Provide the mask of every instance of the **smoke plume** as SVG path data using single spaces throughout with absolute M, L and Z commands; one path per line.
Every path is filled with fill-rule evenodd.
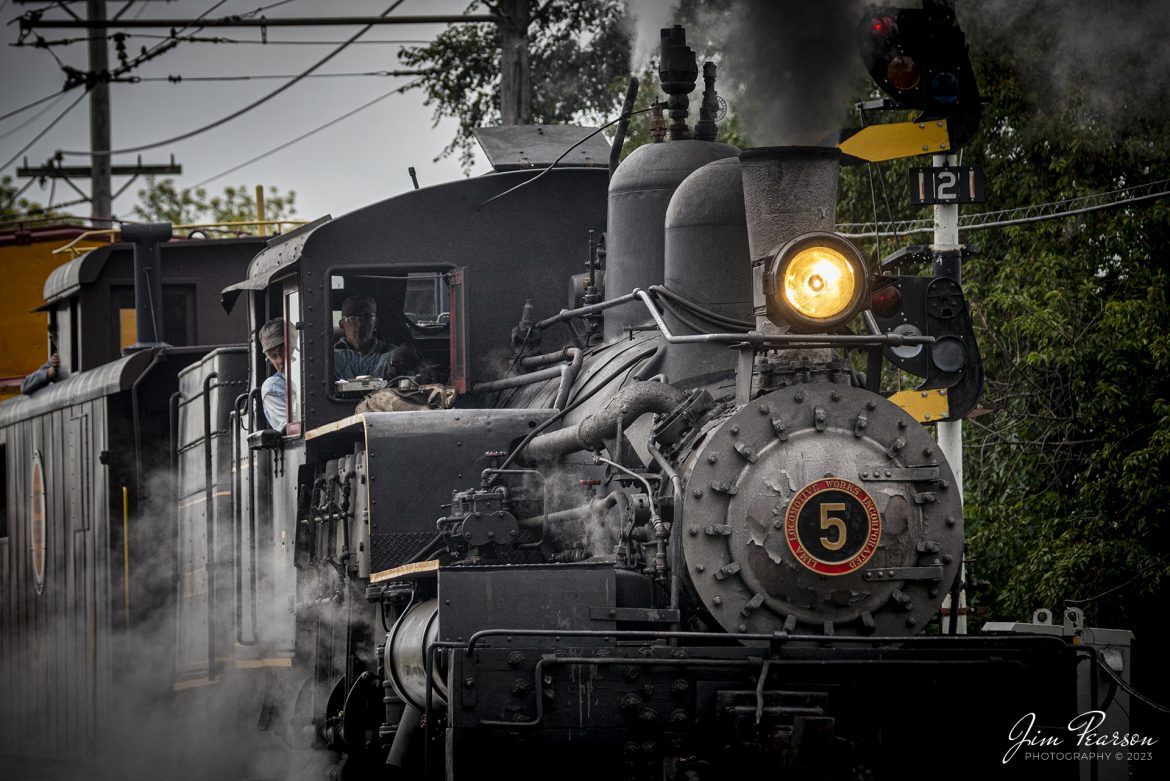
M 638 75 L 650 65 L 651 58 L 657 55 L 660 38 L 660 29 L 674 25 L 679 0 L 627 0 L 628 12 L 633 24 L 631 59 L 631 72 Z
M 724 53 L 719 74 L 741 87 L 731 108 L 741 120 L 744 131 L 755 146 L 796 144 L 827 145 L 836 144 L 846 98 L 864 74 L 855 40 L 863 4 L 857 0 L 823 0 L 814 4 L 797 0 L 747 0 L 731 4 L 729 12 L 700 11 L 694 37 L 696 49 L 702 44 L 708 51 Z

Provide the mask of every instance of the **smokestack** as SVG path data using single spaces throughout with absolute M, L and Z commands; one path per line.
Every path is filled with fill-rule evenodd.
M 767 259 L 779 247 L 796 236 L 813 231 L 834 232 L 840 151 L 833 147 L 789 146 L 744 150 L 740 155 L 749 247 L 753 266 L 753 294 L 758 328 L 775 331 L 765 315 L 766 306 L 761 278 Z
M 694 90 L 698 73 L 697 61 L 694 52 L 686 43 L 686 31 L 681 25 L 661 29 L 661 50 L 659 71 L 661 86 L 668 96 L 667 102 L 671 121 L 670 130 L 670 137 L 672 141 L 682 140 L 691 137 L 687 123 L 689 102 L 689 94 Z
M 137 342 L 124 350 L 128 353 L 154 347 L 161 342 L 163 313 L 162 306 L 161 263 L 160 243 L 172 239 L 172 227 L 170 223 L 126 224 L 122 230 L 122 240 L 133 243 L 136 326 Z

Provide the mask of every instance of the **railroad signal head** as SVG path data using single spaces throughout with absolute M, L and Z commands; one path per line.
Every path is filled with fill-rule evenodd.
M 900 107 L 919 111 L 916 121 L 946 119 L 953 147 L 969 140 L 977 128 L 981 112 L 981 98 L 968 55 L 964 35 L 958 25 L 952 8 L 946 3 L 926 0 L 921 8 L 900 8 L 889 6 L 871 6 L 862 18 L 860 37 L 862 58 L 874 82 Z

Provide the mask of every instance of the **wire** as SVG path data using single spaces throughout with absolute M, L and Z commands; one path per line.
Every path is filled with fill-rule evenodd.
M 1104 671 L 1124 690 L 1132 696 L 1158 711 L 1164 713 L 1170 713 L 1170 709 L 1158 703 L 1135 690 L 1131 685 L 1126 682 L 1102 659 L 1098 656 L 1093 656 L 1099 666 Z
M 1163 179 L 1143 184 L 1084 196 L 1003 210 L 969 213 L 959 217 L 959 231 L 974 230 L 1023 224 L 1077 215 L 1160 198 L 1170 195 L 1170 179 Z M 872 238 L 877 234 L 884 236 L 933 232 L 932 219 L 921 219 L 892 222 L 881 225 L 865 223 L 841 223 L 836 226 L 840 235 L 851 238 Z
M 178 34 L 188 29 L 192 25 L 187 25 L 176 31 L 172 28 L 171 34 L 164 37 L 162 42 L 148 50 L 144 49 L 142 53 L 130 61 L 126 62 L 120 67 L 106 73 L 107 78 L 115 78 L 164 53 L 178 45 Z M 215 4 L 200 14 L 196 19 L 201 20 L 225 4 L 229 0 L 218 0 Z M 145 1 L 140 7 L 137 17 L 146 6 Z M 196 31 L 203 30 L 202 26 L 194 27 Z
M 265 96 L 223 118 L 197 129 L 157 142 L 116 150 L 64 151 L 63 154 L 74 156 L 87 156 L 93 154 L 106 154 L 110 155 L 132 153 L 169 145 L 195 136 L 220 126 L 262 105 L 287 90 L 312 73 L 343 51 L 350 43 L 373 27 L 372 23 L 363 27 L 351 39 L 334 50 L 296 77 Z M 386 17 L 405 0 L 396 0 L 380 17 Z
M 2 165 L 0 165 L 0 171 L 4 170 L 19 158 L 50 131 L 54 127 L 76 106 L 85 98 L 88 93 L 88 89 L 80 94 L 69 106 L 14 155 Z
M 22 123 L 0 135 L 0 140 L 8 137 L 18 132 L 34 122 L 53 108 L 66 93 L 62 92 L 55 95 L 56 99 L 47 106 Z
M 521 188 L 531 184 L 542 178 L 574 149 L 607 128 L 629 117 L 651 111 L 656 105 L 652 104 L 646 108 L 624 113 L 600 126 L 568 147 L 550 164 L 534 177 L 527 179 L 479 204 L 476 210 L 481 209 L 494 201 L 504 197 Z
M 365 110 L 393 95 L 402 92 L 418 83 L 416 80 L 384 94 L 320 126 L 263 153 L 193 185 L 193 187 L 200 187 L 230 174 L 293 145 L 317 133 Z
M 162 82 L 178 83 L 187 82 L 215 82 L 282 79 L 295 78 L 297 74 L 257 74 L 255 75 L 218 76 L 203 76 L 189 77 L 181 75 L 171 75 L 163 77 L 133 77 L 129 80 L 133 83 Z M 392 77 L 425 75 L 432 72 L 428 70 L 349 72 L 312 74 L 303 78 L 369 77 Z
M 287 40 L 243 39 L 214 36 L 186 35 L 171 35 L 140 33 L 119 33 L 125 41 L 133 38 L 194 43 L 257 45 L 289 45 L 298 46 L 309 45 L 336 46 L 346 42 L 338 39 L 330 40 Z M 115 35 L 94 35 L 41 41 L 37 43 L 38 48 L 70 45 L 99 39 L 114 40 Z M 433 43 L 430 39 L 375 39 L 354 41 L 351 45 L 421 45 Z M 18 47 L 30 46 L 30 44 L 18 43 L 12 45 Z
M 252 11 L 243 13 L 239 15 L 242 18 L 251 18 L 267 10 L 294 2 L 296 0 L 277 0 L 279 1 L 258 8 Z
M 52 99 L 60 97 L 66 90 L 61 90 L 45 96 L 31 103 L 0 116 L 0 121 L 3 121 Z

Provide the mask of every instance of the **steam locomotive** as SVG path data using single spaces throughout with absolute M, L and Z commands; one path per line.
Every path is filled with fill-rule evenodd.
M 713 140 L 713 68 L 699 126 L 688 128 L 685 103 L 697 76 L 693 58 L 663 77 L 671 116 L 610 175 L 607 148 L 572 127 L 520 127 L 481 131 L 493 173 L 411 192 L 268 239 L 230 243 L 170 241 L 170 226 L 126 226 L 121 245 L 98 251 L 134 267 L 137 344 L 111 364 L 84 358 L 88 343 L 102 341 L 115 269 L 90 253 L 53 274 L 45 302 L 78 358 L 72 375 L 48 389 L 0 406 L 0 452 L 4 457 L 5 687 L 3 754 L 82 759 L 114 754 L 116 772 L 206 777 L 474 778 L 479 776 L 664 779 L 915 777 L 926 769 L 1035 776 L 1035 766 L 1001 762 L 1013 725 L 1027 712 L 1041 725 L 1061 725 L 1104 698 L 1093 638 L 1052 633 L 961 635 L 927 631 L 961 572 L 964 513 L 954 474 L 927 427 L 881 389 L 883 363 L 924 377 L 916 396 L 949 394 L 948 417 L 960 418 L 977 397 L 981 373 L 967 305 L 955 280 L 872 270 L 859 250 L 834 233 L 839 151 L 815 146 L 740 150 Z M 343 377 L 334 368 L 343 301 L 357 294 L 375 299 L 381 339 L 412 348 L 422 362 L 401 375 Z M 222 289 L 222 305 L 246 337 L 224 347 L 173 347 L 151 303 L 240 270 Z M 274 317 L 284 319 L 285 426 L 269 426 L 259 391 L 270 371 L 255 334 Z M 187 324 L 213 322 L 202 288 L 188 291 Z M 675 64 L 688 50 L 678 28 L 664 31 Z M 199 273 L 173 271 L 192 252 L 206 261 Z M 1044 768 L 1075 776 L 1076 763 Z M 575 153 L 546 168 L 571 143 Z

